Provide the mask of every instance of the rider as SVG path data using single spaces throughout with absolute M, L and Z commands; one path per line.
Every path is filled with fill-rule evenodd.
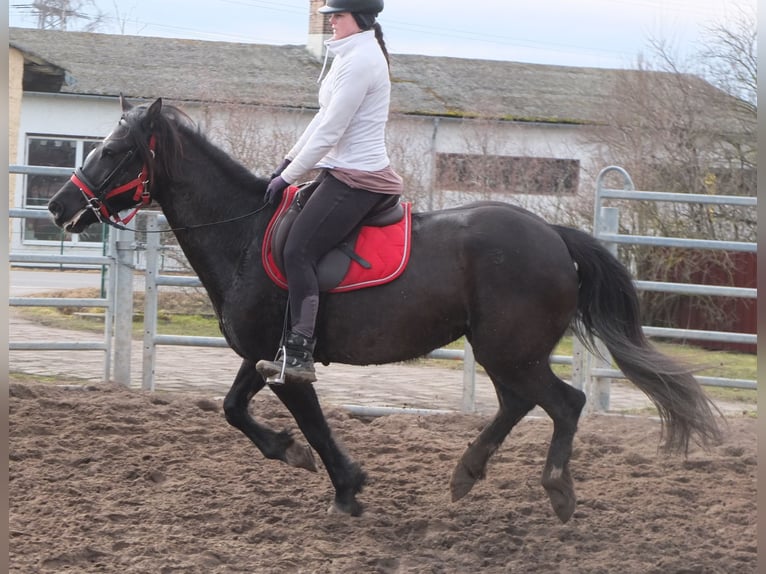
M 258 361 L 256 368 L 271 383 L 278 382 L 283 368 L 286 382 L 312 382 L 316 380 L 313 358 L 319 298 L 317 265 L 322 256 L 339 243 L 379 204 L 402 191 L 402 179 L 391 167 L 385 143 L 385 131 L 389 112 L 390 94 L 389 57 L 376 15 L 383 10 L 383 0 L 327 0 L 318 12 L 329 15 L 333 36 L 324 44 L 335 56 L 319 90 L 319 110 L 273 175 L 264 198 L 271 203 L 279 202 L 285 188 L 316 167 L 322 169 L 317 179 L 320 183 L 297 217 L 288 236 L 283 256 L 289 295 L 290 327 L 276 361 Z

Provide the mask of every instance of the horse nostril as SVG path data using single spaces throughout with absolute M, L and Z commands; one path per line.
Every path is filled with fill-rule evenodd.
M 61 207 L 59 203 L 55 201 L 50 201 L 48 205 L 48 209 L 50 212 L 54 217 L 58 217 L 61 213 Z

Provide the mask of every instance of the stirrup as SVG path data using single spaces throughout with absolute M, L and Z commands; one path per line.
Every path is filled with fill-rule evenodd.
M 285 384 L 285 372 L 287 364 L 287 350 L 285 345 L 281 346 L 282 362 L 281 372 L 277 375 L 272 375 L 266 378 L 266 383 L 270 385 L 280 385 Z M 276 360 L 278 360 L 279 355 L 278 355 Z

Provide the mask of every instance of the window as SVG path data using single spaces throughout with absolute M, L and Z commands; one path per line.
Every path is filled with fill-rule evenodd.
M 27 140 L 27 165 L 32 166 L 48 166 L 74 168 L 82 163 L 87 154 L 100 143 L 98 139 L 79 139 L 58 137 L 30 136 Z M 84 242 L 101 243 L 103 239 L 102 226 L 93 226 L 79 235 L 74 235 L 64 232 L 48 220 L 38 219 L 25 219 L 22 234 L 23 242 L 50 241 L 76 243 Z M 68 176 L 27 175 L 23 204 L 27 209 L 46 209 L 49 199 L 68 181 Z
M 437 186 L 448 189 L 454 189 L 458 186 L 468 191 L 482 190 L 512 194 L 576 194 L 579 183 L 579 161 L 570 159 L 459 154 L 437 154 Z

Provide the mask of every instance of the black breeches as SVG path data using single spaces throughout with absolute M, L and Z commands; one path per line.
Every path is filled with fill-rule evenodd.
M 286 242 L 284 253 L 284 265 L 288 284 L 291 321 L 291 330 L 308 338 L 313 338 L 319 300 L 319 290 L 317 276 L 317 265 L 322 256 L 346 238 L 358 225 L 387 195 L 349 187 L 326 171 L 321 174 L 321 182 L 296 218 Z

